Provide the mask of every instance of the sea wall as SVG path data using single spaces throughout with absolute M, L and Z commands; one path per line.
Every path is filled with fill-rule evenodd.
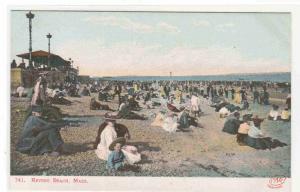
M 65 73 L 64 73 L 60 71 L 45 71 L 31 70 L 18 68 L 15 68 L 11 69 L 11 89 L 15 89 L 21 84 L 26 88 L 33 87 L 34 84 L 36 80 L 40 75 L 41 72 L 47 72 L 46 78 L 49 85 L 51 85 L 55 83 L 63 83 L 65 79 Z

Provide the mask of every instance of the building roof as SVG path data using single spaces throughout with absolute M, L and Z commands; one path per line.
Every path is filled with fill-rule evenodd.
M 33 51 L 32 54 L 32 61 L 34 61 L 34 62 L 47 65 L 48 63 L 48 52 L 41 50 L 37 50 L 39 51 Z M 61 66 L 70 65 L 70 62 L 64 59 L 58 55 L 51 53 L 50 54 L 50 63 L 51 67 L 56 67 Z M 29 53 L 24 53 L 22 54 L 18 54 L 17 56 L 22 58 L 25 59 L 29 59 Z

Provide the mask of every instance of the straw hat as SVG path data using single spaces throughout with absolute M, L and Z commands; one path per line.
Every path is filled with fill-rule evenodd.
M 122 145 L 120 146 L 124 146 L 126 142 L 126 139 L 123 137 L 118 137 L 120 138 L 116 138 L 109 146 L 109 150 L 113 151 L 116 144 L 119 143 Z

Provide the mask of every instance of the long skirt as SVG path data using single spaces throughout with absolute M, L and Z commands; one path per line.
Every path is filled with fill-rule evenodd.
M 245 145 L 244 141 L 245 139 L 248 135 L 248 134 L 237 133 L 237 143 L 241 145 Z
M 268 149 L 270 150 L 274 148 L 279 147 L 287 146 L 287 144 L 283 143 L 276 139 L 272 140 L 273 139 L 269 137 L 261 138 L 253 138 L 248 135 L 244 140 L 244 143 L 249 146 L 256 149 L 261 149 L 263 150 Z

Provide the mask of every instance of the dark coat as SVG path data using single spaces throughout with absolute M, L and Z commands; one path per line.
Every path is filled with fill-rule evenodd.
M 239 127 L 241 123 L 240 120 L 239 120 L 234 117 L 230 116 L 230 118 L 229 116 L 225 123 L 222 131 L 225 132 L 226 132 L 230 134 L 237 134 L 238 132 Z

